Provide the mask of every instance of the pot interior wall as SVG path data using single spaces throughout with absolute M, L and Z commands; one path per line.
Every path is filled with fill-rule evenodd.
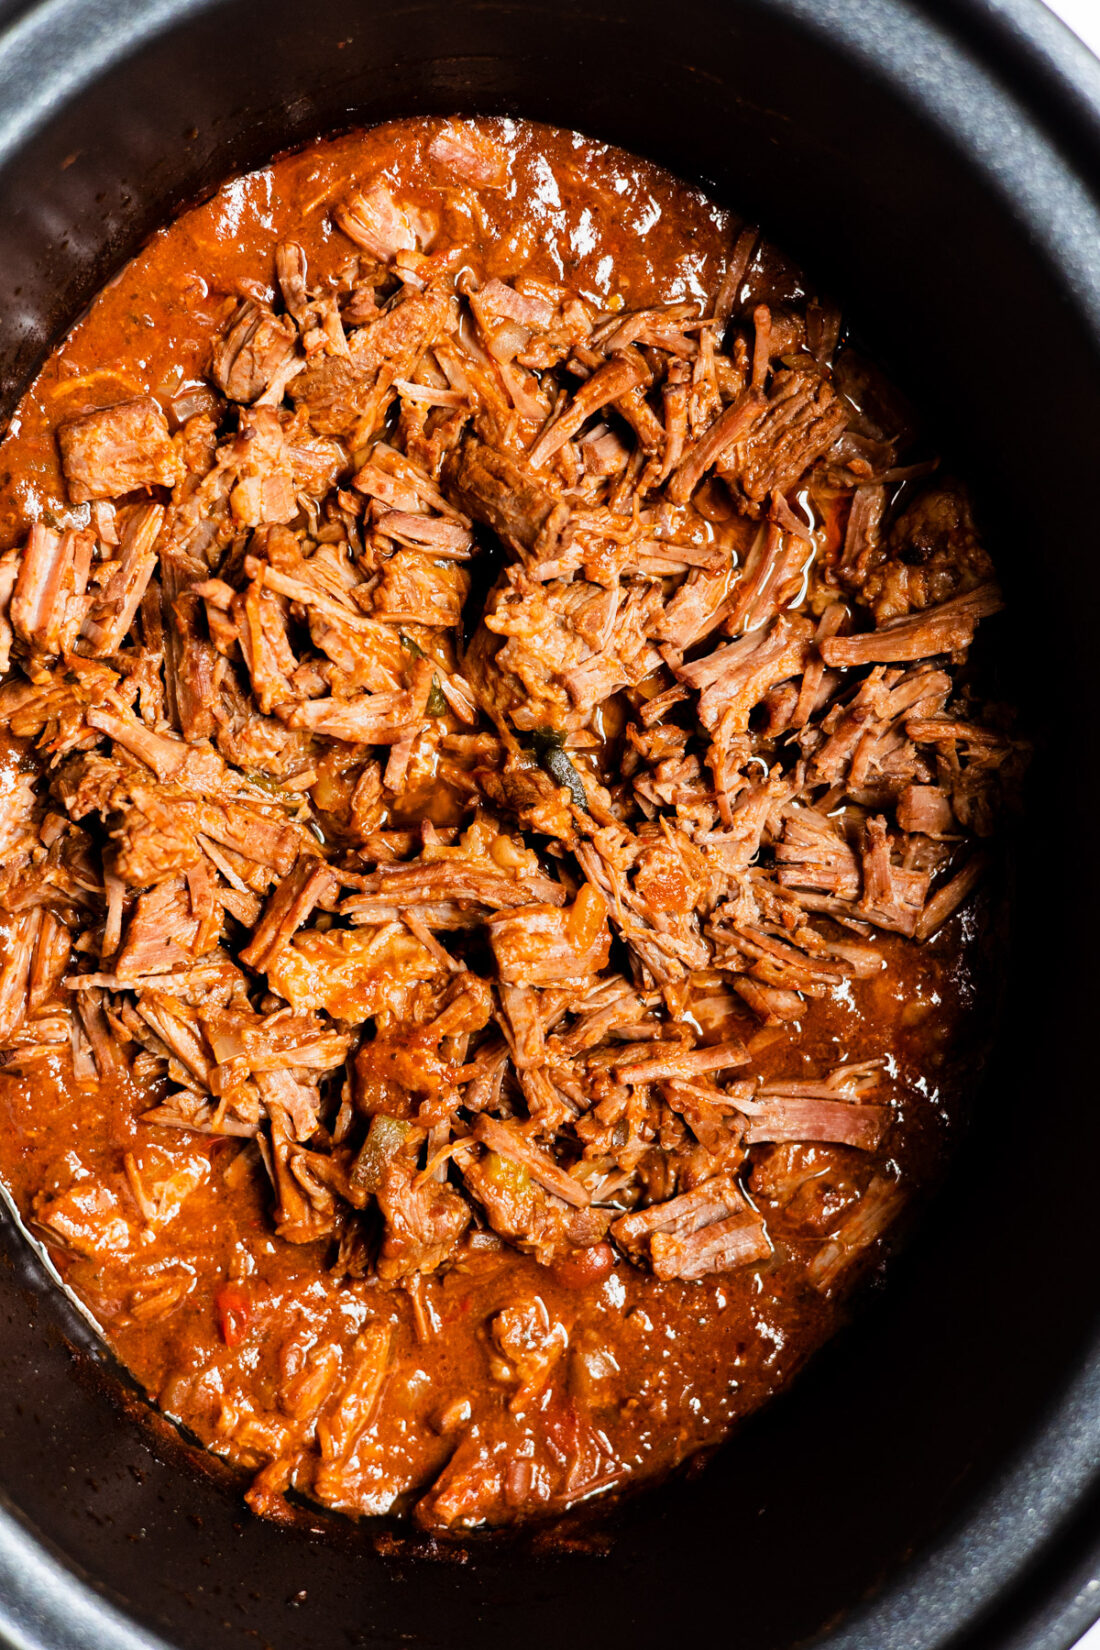
M 795 24 L 784 7 L 684 0 L 674 18 L 653 0 L 605 13 L 571 0 L 475 5 L 446 0 L 317 0 L 305 9 L 282 0 L 176 7 L 178 23 L 63 104 L 0 176 L 0 412 L 10 410 L 29 373 L 101 283 L 175 207 L 274 152 L 334 128 L 421 112 L 517 113 L 583 129 L 659 159 L 756 219 L 843 300 L 864 337 L 938 422 L 983 496 L 991 540 L 1016 610 L 1007 621 L 1006 692 L 1030 699 L 1042 745 L 1020 847 L 1018 915 L 1008 1014 L 973 1132 L 943 1197 L 886 1290 L 785 1399 L 745 1429 L 706 1472 L 637 1501 L 620 1516 L 612 1549 L 600 1558 L 472 1548 L 469 1562 L 394 1569 L 357 1536 L 330 1545 L 247 1518 L 238 1502 L 131 1423 L 102 1379 L 73 1373 L 70 1318 L 9 1227 L 0 1285 L 0 1482 L 11 1505 L 63 1555 L 174 1643 L 199 1650 L 315 1650 L 401 1641 L 453 1647 L 502 1643 L 648 1645 L 713 1625 L 739 1650 L 778 1650 L 835 1621 L 973 1497 L 1048 1406 L 1095 1325 L 1100 1279 L 1087 1244 L 1100 1115 L 1090 1098 L 1090 981 L 1075 961 L 1096 916 L 1096 880 L 1068 871 L 1053 884 L 1045 835 L 1055 822 L 1096 819 L 1091 729 L 1066 727 L 1084 706 L 1098 571 L 1085 533 L 1100 441 L 1100 391 L 1090 343 L 1023 231 L 943 136 L 822 36 Z M 58 58 L 71 50 L 76 6 L 56 19 Z M 912 1624 L 911 1646 L 939 1643 L 933 1621 Z

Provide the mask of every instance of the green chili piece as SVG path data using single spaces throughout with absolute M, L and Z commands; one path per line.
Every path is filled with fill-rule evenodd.
M 573 802 L 579 807 L 587 811 L 588 803 L 583 783 L 578 772 L 564 750 L 562 736 L 555 730 L 543 727 L 535 730 L 533 736 L 533 748 L 536 759 L 545 772 L 559 785 L 569 790 Z
M 363 1193 L 376 1192 L 381 1184 L 387 1164 L 400 1148 L 409 1132 L 409 1123 L 378 1112 L 372 1117 L 367 1137 L 350 1174 L 350 1182 L 354 1189 Z
M 434 674 L 426 706 L 426 714 L 433 717 L 443 716 L 446 712 L 447 702 L 440 687 L 438 676 Z M 417 658 L 426 659 L 428 656 L 416 641 L 399 632 L 399 639 L 402 646 Z

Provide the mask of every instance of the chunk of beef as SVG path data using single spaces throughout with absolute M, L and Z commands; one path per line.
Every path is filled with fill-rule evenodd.
M 157 564 L 157 542 L 164 524 L 165 515 L 164 506 L 151 503 L 135 507 L 128 515 L 120 537 L 116 566 L 110 578 L 90 604 L 81 632 L 93 657 L 104 657 L 117 651 L 129 634 Z
M 318 1497 L 336 1506 L 357 1504 L 345 1479 L 352 1477 L 356 1450 L 373 1419 L 393 1362 L 395 1347 L 394 1325 L 388 1321 L 376 1320 L 367 1323 L 350 1347 L 345 1366 L 346 1375 L 335 1401 L 327 1403 L 316 1424 L 316 1434 L 321 1458 L 313 1486 Z M 388 1509 L 388 1499 L 382 1503 Z
M 404 692 L 362 694 L 353 699 L 321 698 L 300 705 L 277 707 L 290 728 L 352 743 L 392 745 L 416 730 L 419 719 L 414 713 L 410 695 Z
M 295 861 L 302 841 L 298 831 L 282 820 L 238 802 L 201 802 L 166 784 L 160 788 L 133 786 L 130 805 L 121 809 L 111 825 L 114 872 L 129 886 L 142 887 L 194 865 L 204 852 L 200 835 L 249 860 L 285 876 Z
M 790 808 L 785 814 L 781 841 L 776 845 L 777 879 L 781 886 L 816 890 L 847 899 L 857 899 L 862 885 L 860 869 L 856 854 L 834 821 L 809 808 Z
M 208 570 L 192 556 L 164 548 L 160 560 L 165 675 L 171 719 L 188 741 L 211 737 L 217 727 L 221 666 L 216 650 L 203 635 L 199 618 L 199 600 L 193 588 Z
M 76 1185 L 54 1197 L 40 1195 L 35 1201 L 34 1225 L 40 1229 L 47 1240 L 74 1254 L 86 1256 L 103 1265 L 124 1259 L 133 1252 L 139 1240 L 137 1225 L 126 1214 L 120 1192 L 103 1182 L 89 1181 Z
M 488 932 L 501 979 L 510 984 L 540 986 L 585 981 L 606 966 L 610 949 L 605 903 L 592 887 L 585 883 L 568 911 L 554 905 L 532 904 L 491 919 Z
M 634 1260 L 648 1259 L 656 1275 L 664 1279 L 679 1277 L 689 1279 L 734 1266 L 749 1264 L 766 1257 L 772 1251 L 762 1219 L 747 1202 L 734 1179 L 720 1177 L 705 1181 L 691 1191 L 667 1201 L 619 1218 L 610 1229 L 615 1240 Z
M 970 646 L 979 620 L 999 611 L 1003 605 L 997 586 L 986 584 L 940 605 L 927 608 L 914 615 L 890 620 L 878 630 L 858 635 L 833 637 L 820 643 L 820 651 L 827 665 L 842 666 L 913 661 L 958 651 Z
M 533 469 L 541 469 L 580 428 L 587 419 L 607 404 L 615 401 L 648 380 L 648 372 L 643 358 L 636 350 L 628 349 L 595 370 L 574 397 L 569 405 L 540 436 L 528 454 L 528 461 Z
M 755 422 L 765 404 L 759 391 L 750 388 L 722 412 L 681 458 L 669 486 L 669 495 L 676 503 L 684 503 L 689 499 L 703 477 L 728 451 L 742 441 Z M 686 425 L 686 397 L 684 417 Z
M 71 501 L 76 505 L 91 500 L 115 498 L 135 490 L 155 486 L 173 486 L 182 476 L 178 451 L 172 442 L 164 412 L 152 397 L 140 397 L 92 412 L 59 427 L 58 434 L 62 463 Z
M 991 581 L 993 574 L 992 562 L 977 536 L 968 501 L 959 487 L 949 484 L 928 489 L 898 517 L 878 558 L 872 554 L 861 558 L 860 571 L 866 571 L 858 597 L 873 609 L 878 624 L 943 603 Z
M 425 1018 L 425 992 L 418 992 L 414 999 L 379 1017 L 374 1036 L 364 1041 L 355 1060 L 356 1102 L 362 1113 L 408 1116 L 417 1096 L 432 1103 L 452 1090 L 458 1078 L 450 1041 L 484 1029 L 492 1013 L 492 997 L 487 981 L 464 970 L 451 976 L 445 984 L 436 976 L 435 989 L 428 997 L 429 1018 Z
M 749 1187 L 755 1200 L 767 1206 L 767 1218 L 777 1233 L 789 1228 L 801 1237 L 811 1234 L 819 1239 L 838 1225 L 844 1214 L 856 1204 L 869 1179 L 856 1153 L 843 1146 L 789 1142 L 754 1149 Z
M 440 966 L 432 953 L 418 940 L 393 923 L 377 930 L 307 929 L 269 945 L 261 934 L 253 954 L 261 956 L 270 987 L 298 1012 L 321 1008 L 343 1021 L 360 1022 L 387 1007 L 401 1009 L 410 985 L 437 977 Z M 314 880 L 310 891 L 287 894 L 285 921 L 294 921 L 295 907 L 305 907 L 318 885 Z M 272 907 L 280 901 L 281 889 L 273 896 Z
M 650 1241 L 651 1264 L 655 1275 L 662 1280 L 674 1278 L 692 1280 L 717 1271 L 724 1271 L 766 1260 L 773 1251 L 764 1223 L 752 1210 L 737 1213 L 685 1235 L 655 1232 Z
M 303 855 L 293 870 L 279 885 L 269 901 L 248 945 L 240 952 L 240 959 L 250 967 L 266 970 L 296 931 L 304 924 L 319 901 L 335 894 L 338 881 L 323 860 Z
M 821 1292 L 830 1292 L 888 1229 L 898 1216 L 905 1201 L 905 1193 L 900 1183 L 881 1174 L 875 1178 L 862 1196 L 809 1263 L 808 1277 Z
M 752 710 L 772 687 L 804 670 L 811 646 L 812 628 L 804 617 L 780 615 L 766 632 L 754 631 L 676 670 L 677 676 L 685 685 L 699 690 L 698 715 L 704 726 L 714 731 L 721 723 L 731 734 L 745 731 Z
M 609 916 L 642 965 L 662 986 L 683 978 L 688 969 L 707 967 L 711 952 L 701 934 L 694 908 L 705 896 L 699 884 L 682 868 L 682 885 L 687 901 L 685 909 L 668 910 L 662 897 L 656 906 L 652 898 L 657 886 L 668 888 L 668 878 L 646 877 L 646 851 L 628 839 L 616 841 L 609 826 L 597 834 L 592 842 L 577 845 L 576 856 L 592 888 L 602 893 Z M 641 860 L 631 888 L 626 872 L 634 861 Z
M 350 196 L 346 202 L 336 208 L 334 216 L 339 227 L 359 246 L 380 260 L 389 261 L 399 252 L 416 250 L 417 238 L 410 213 L 397 202 L 384 179 L 376 178 L 365 189 Z
M 474 1137 L 498 1155 L 523 1168 L 542 1186 L 564 1202 L 578 1208 L 587 1208 L 591 1202 L 590 1194 L 575 1178 L 562 1169 L 533 1143 L 514 1123 L 506 1122 L 484 1115 L 478 1118 L 473 1131 Z
M 484 1208 L 492 1230 L 547 1265 L 581 1247 L 600 1242 L 606 1234 L 610 1213 L 592 1208 L 574 1209 L 543 1188 L 523 1165 L 489 1150 L 479 1159 L 462 1162 L 462 1180 Z
M 843 551 L 837 572 L 846 583 L 857 586 L 863 585 L 880 545 L 880 529 L 886 505 L 886 488 L 881 484 L 868 483 L 857 488 L 853 496 L 845 532 Z M 876 613 L 876 617 L 883 618 L 891 615 Z
M 376 899 L 404 907 L 432 901 L 468 901 L 492 910 L 509 910 L 530 905 L 533 900 L 558 907 L 564 905 L 568 894 L 562 886 L 543 874 L 508 874 L 495 863 L 483 864 L 472 863 L 466 858 L 455 857 L 444 860 L 383 867 L 363 880 L 363 891 L 345 901 L 341 910 L 355 919 Z
M 862 854 L 863 892 L 859 905 L 860 913 L 879 926 L 909 934 L 915 933 L 930 882 L 930 874 L 895 864 L 892 858 L 885 818 L 876 816 L 867 821 L 864 849 Z
M 657 1048 L 640 1059 L 624 1051 L 621 1061 L 616 1061 L 616 1070 L 621 1081 L 634 1085 L 642 1085 L 670 1079 L 690 1078 L 743 1065 L 749 1061 L 749 1051 L 739 1039 L 692 1049 L 676 1049 L 670 1052 Z
M 433 1272 L 453 1254 L 472 1217 L 469 1204 L 448 1184 L 422 1175 L 414 1158 L 404 1151 L 389 1159 L 377 1191 L 378 1204 L 386 1224 L 378 1261 L 378 1275 L 389 1282 L 419 1272 Z
M 848 422 L 848 411 L 826 378 L 819 371 L 800 367 L 780 369 L 775 375 L 766 402 L 756 411 L 752 422 L 722 454 L 717 470 L 749 514 L 759 514 L 772 493 L 786 494 L 796 487 L 808 469 L 835 441 Z
M 649 632 L 660 601 L 659 586 L 644 584 L 609 590 L 583 580 L 539 582 L 518 575 L 489 602 L 482 622 L 492 632 L 507 638 L 486 671 L 517 728 L 560 727 L 588 719 L 597 706 L 625 686 L 637 684 L 660 665 L 660 655 L 649 641 Z
M 352 335 L 346 355 L 324 356 L 307 366 L 290 383 L 290 396 L 318 435 L 344 435 L 352 446 L 375 431 L 390 401 L 394 379 L 407 379 L 425 350 L 432 345 L 450 318 L 449 300 L 439 292 L 411 290 Z
M 930 784 L 908 785 L 900 794 L 897 806 L 898 824 L 903 831 L 934 836 L 947 835 L 953 830 L 955 823 L 950 801 L 942 787 Z
M 449 561 L 441 565 L 429 546 L 428 553 L 422 554 L 411 549 L 399 549 L 383 563 L 379 579 L 373 591 L 373 611 L 388 622 L 438 627 L 454 627 L 461 623 L 464 604 L 470 588 L 469 574 Z M 440 522 L 439 526 L 451 532 L 465 535 L 465 530 L 452 524 Z
M 221 391 L 232 401 L 250 403 L 267 394 L 276 401 L 292 374 L 296 354 L 296 331 L 290 318 L 275 316 L 267 307 L 245 298 L 230 318 L 213 351 L 211 375 Z
M 166 879 L 136 899 L 114 967 L 119 980 L 131 980 L 184 967 L 214 947 L 221 931 L 222 908 L 217 899 L 209 863 L 199 858 L 188 877 Z
M 552 555 L 568 519 L 568 509 L 542 481 L 535 479 L 519 461 L 469 436 L 444 464 L 443 480 L 448 494 L 466 514 L 493 530 L 515 553 L 538 560 Z
M 42 919 L 41 908 L 33 908 L 11 919 L 5 936 L 6 942 L 0 966 L 0 1046 L 6 1046 L 27 1013 L 33 959 Z
M 450 121 L 437 132 L 428 147 L 428 155 L 443 168 L 465 181 L 481 187 L 503 187 L 508 175 L 507 152 L 473 122 Z
M 543 1391 L 552 1370 L 568 1349 L 569 1335 L 564 1323 L 552 1318 L 541 1296 L 535 1295 L 518 1301 L 502 1309 L 490 1320 L 490 1338 L 495 1354 L 490 1366 L 495 1378 L 514 1384 L 516 1389 L 509 1403 L 511 1413 L 521 1413 L 529 1402 Z
M 915 924 L 914 933 L 916 938 L 923 941 L 932 937 L 939 929 L 967 900 L 977 885 L 985 868 L 985 861 L 982 853 L 975 853 L 958 872 L 945 883 L 928 899 Z
M 874 1151 L 880 1144 L 890 1119 L 890 1112 L 884 1107 L 808 1097 L 775 1095 L 757 1102 L 741 1101 L 741 1109 L 748 1114 L 749 1121 L 743 1138 L 747 1145 L 790 1140 L 832 1142 Z
M 9 619 L 15 634 L 44 653 L 55 654 L 70 650 L 84 622 L 88 606 L 86 593 L 95 542 L 92 533 L 69 530 L 59 535 L 37 522 L 31 529 L 23 553 L 21 565 L 10 600 Z

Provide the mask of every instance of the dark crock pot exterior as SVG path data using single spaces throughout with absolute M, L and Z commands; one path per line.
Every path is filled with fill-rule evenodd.
M 656 158 L 759 221 L 845 303 L 863 338 L 938 421 L 961 468 L 974 478 L 1012 606 L 1005 621 L 1005 692 L 1028 700 L 1039 749 L 1018 847 L 1016 916 L 1001 1033 L 973 1123 L 944 1190 L 888 1283 L 788 1394 L 743 1429 L 703 1473 L 685 1474 L 620 1511 L 604 1555 L 541 1551 L 537 1542 L 467 1543 L 465 1562 L 382 1558 L 366 1534 L 279 1529 L 247 1516 L 237 1494 L 139 1411 L 8 1219 L 0 1230 L 0 1642 L 20 1650 L 353 1650 L 380 1645 L 638 1649 L 717 1636 L 732 1650 L 780 1650 L 813 1639 L 840 1650 L 1065 1650 L 1100 1612 L 1100 1113 L 1095 1084 L 1100 884 L 1092 863 L 1100 760 L 1095 704 L 1100 576 L 1095 527 L 1100 450 L 1100 65 L 1031 0 L 329 0 L 0 0 L 0 417 L 95 290 L 166 216 L 231 173 L 328 130 L 419 112 L 518 113 L 581 129 Z

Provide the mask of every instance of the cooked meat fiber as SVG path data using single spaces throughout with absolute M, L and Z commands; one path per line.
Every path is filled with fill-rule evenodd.
M 961 484 L 942 477 L 839 320 L 756 232 L 631 156 L 516 121 L 429 120 L 318 145 L 263 175 L 276 241 L 224 192 L 165 232 L 98 302 L 45 370 L 5 442 L 0 602 L 4 939 L 0 954 L 0 1063 L 11 1098 L 0 1166 L 27 1216 L 158 1402 L 256 1475 L 251 1504 L 279 1516 L 292 1488 L 355 1515 L 404 1509 L 435 1530 L 556 1513 L 708 1444 L 794 1372 L 879 1257 L 933 1161 L 961 1030 L 994 833 L 1025 759 L 1006 708 L 987 702 L 969 649 L 1002 600 Z

